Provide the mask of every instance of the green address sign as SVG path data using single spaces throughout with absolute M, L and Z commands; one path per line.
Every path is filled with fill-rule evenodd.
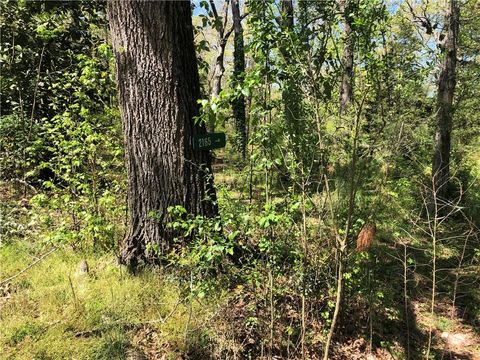
M 205 134 L 198 134 L 193 136 L 193 146 L 194 150 L 210 150 L 225 147 L 226 143 L 226 138 L 225 133 L 209 133 Z

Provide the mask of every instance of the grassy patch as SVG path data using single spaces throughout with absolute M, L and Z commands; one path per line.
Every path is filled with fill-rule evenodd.
M 173 349 L 177 352 L 189 352 L 188 348 L 200 342 L 202 332 L 191 329 L 206 329 L 213 309 L 208 303 L 190 302 L 176 281 L 156 270 L 149 270 L 135 276 L 126 273 L 124 269 L 117 265 L 112 255 L 86 255 L 67 250 L 59 249 L 8 284 L 9 292 L 0 303 L 0 352 L 5 359 L 124 359 L 129 349 L 141 347 L 141 351 L 169 356 L 173 356 L 169 349 Z M 0 247 L 0 280 L 14 274 L 35 260 L 25 244 L 13 243 Z M 79 270 L 79 263 L 84 259 L 88 262 L 90 270 L 88 274 L 82 274 Z

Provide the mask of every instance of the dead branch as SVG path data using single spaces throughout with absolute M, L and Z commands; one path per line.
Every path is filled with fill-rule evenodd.
M 0 286 L 1 286 L 9 282 L 22 274 L 47 257 L 49 255 L 58 249 L 59 248 L 55 247 L 40 257 L 35 261 L 22 270 L 20 271 L 16 274 L 10 277 L 5 279 L 0 282 Z

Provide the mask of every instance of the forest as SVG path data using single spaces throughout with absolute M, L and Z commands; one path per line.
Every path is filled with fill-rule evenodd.
M 480 0 L 119 0 L 95 1 L 0 0 L 0 359 L 105 359 L 148 360 L 213 359 L 480 360 Z

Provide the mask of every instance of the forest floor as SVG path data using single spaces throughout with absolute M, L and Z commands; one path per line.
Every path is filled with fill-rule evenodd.
M 413 306 L 415 310 L 415 315 L 419 324 L 427 330 L 432 323 L 434 338 L 436 344 L 436 348 L 442 359 L 453 359 L 480 360 L 480 335 L 470 326 L 463 321 L 461 315 L 456 312 L 452 313 L 451 305 L 445 304 L 439 304 L 436 310 L 436 314 L 434 319 L 430 316 L 427 303 L 414 302 Z
M 225 353 L 234 354 L 240 352 L 242 346 L 257 340 L 254 335 L 244 337 L 242 341 L 234 341 L 231 332 L 244 327 L 244 319 L 240 314 L 247 305 L 239 293 L 246 290 L 240 288 L 221 291 L 203 298 L 191 297 L 177 279 L 158 268 L 146 270 L 136 275 L 131 275 L 117 263 L 115 255 L 109 252 L 97 253 L 75 249 L 70 246 L 54 246 L 42 240 L 42 233 L 33 233 L 32 237 L 12 239 L 4 236 L 0 243 L 0 359 L 191 359 L 226 358 Z M 430 327 L 433 335 L 432 347 L 434 359 L 451 359 L 480 360 L 480 331 L 463 321 L 464 314 L 453 311 L 449 303 L 440 299 L 433 319 L 430 315 L 428 297 L 416 296 L 411 303 L 417 331 L 411 335 L 410 359 L 422 359 L 425 355 L 415 349 L 416 343 L 424 343 Z M 357 332 L 353 318 L 353 328 L 347 331 L 341 327 L 333 348 L 331 359 L 407 359 L 407 351 L 398 341 L 405 341 L 405 334 L 378 314 L 378 321 L 384 321 L 383 346 L 369 351 L 369 339 Z M 12 197 L 12 191 L 0 191 L 0 204 L 16 203 L 16 211 L 27 211 L 25 201 L 20 197 Z M 320 356 L 313 349 L 306 358 L 316 359 Z M 85 271 L 85 261 L 89 271 Z
M 15 279 L 0 286 L 0 359 L 128 359 L 128 354 L 137 352 L 153 359 L 158 357 L 148 356 L 149 352 L 170 356 L 183 354 L 185 347 L 196 345 L 189 342 L 198 337 L 190 335 L 197 332 L 214 312 L 214 306 L 187 301 L 175 283 L 155 270 L 145 272 L 136 276 L 129 275 L 117 264 L 113 256 L 82 255 L 70 250 L 58 249 Z M 0 275 L 2 280 L 20 271 L 36 260 L 39 254 L 27 243 L 4 246 L 0 247 Z M 88 263 L 89 270 L 86 274 L 80 268 L 84 260 Z
M 226 311 L 227 295 L 190 302 L 182 293 L 178 285 L 167 276 L 153 270 L 134 276 L 125 273 L 112 256 L 81 255 L 69 250 L 58 249 L 14 279 L 5 283 L 3 279 L 18 273 L 41 256 L 27 243 L 0 246 L 0 278 L 2 282 L 0 289 L 0 359 L 204 359 L 201 350 L 207 338 L 227 339 L 216 332 L 216 328 L 222 321 L 221 314 Z M 480 360 L 480 336 L 457 317 L 446 314 L 434 323 L 434 346 L 440 359 Z M 335 343 L 334 359 L 404 359 L 393 350 L 378 348 L 369 354 L 367 341 L 360 337 Z M 428 328 L 430 321 L 426 303 L 415 303 L 414 307 L 419 327 Z M 88 273 L 82 273 L 79 267 L 86 260 L 90 269 Z M 220 344 L 230 348 L 233 344 Z

